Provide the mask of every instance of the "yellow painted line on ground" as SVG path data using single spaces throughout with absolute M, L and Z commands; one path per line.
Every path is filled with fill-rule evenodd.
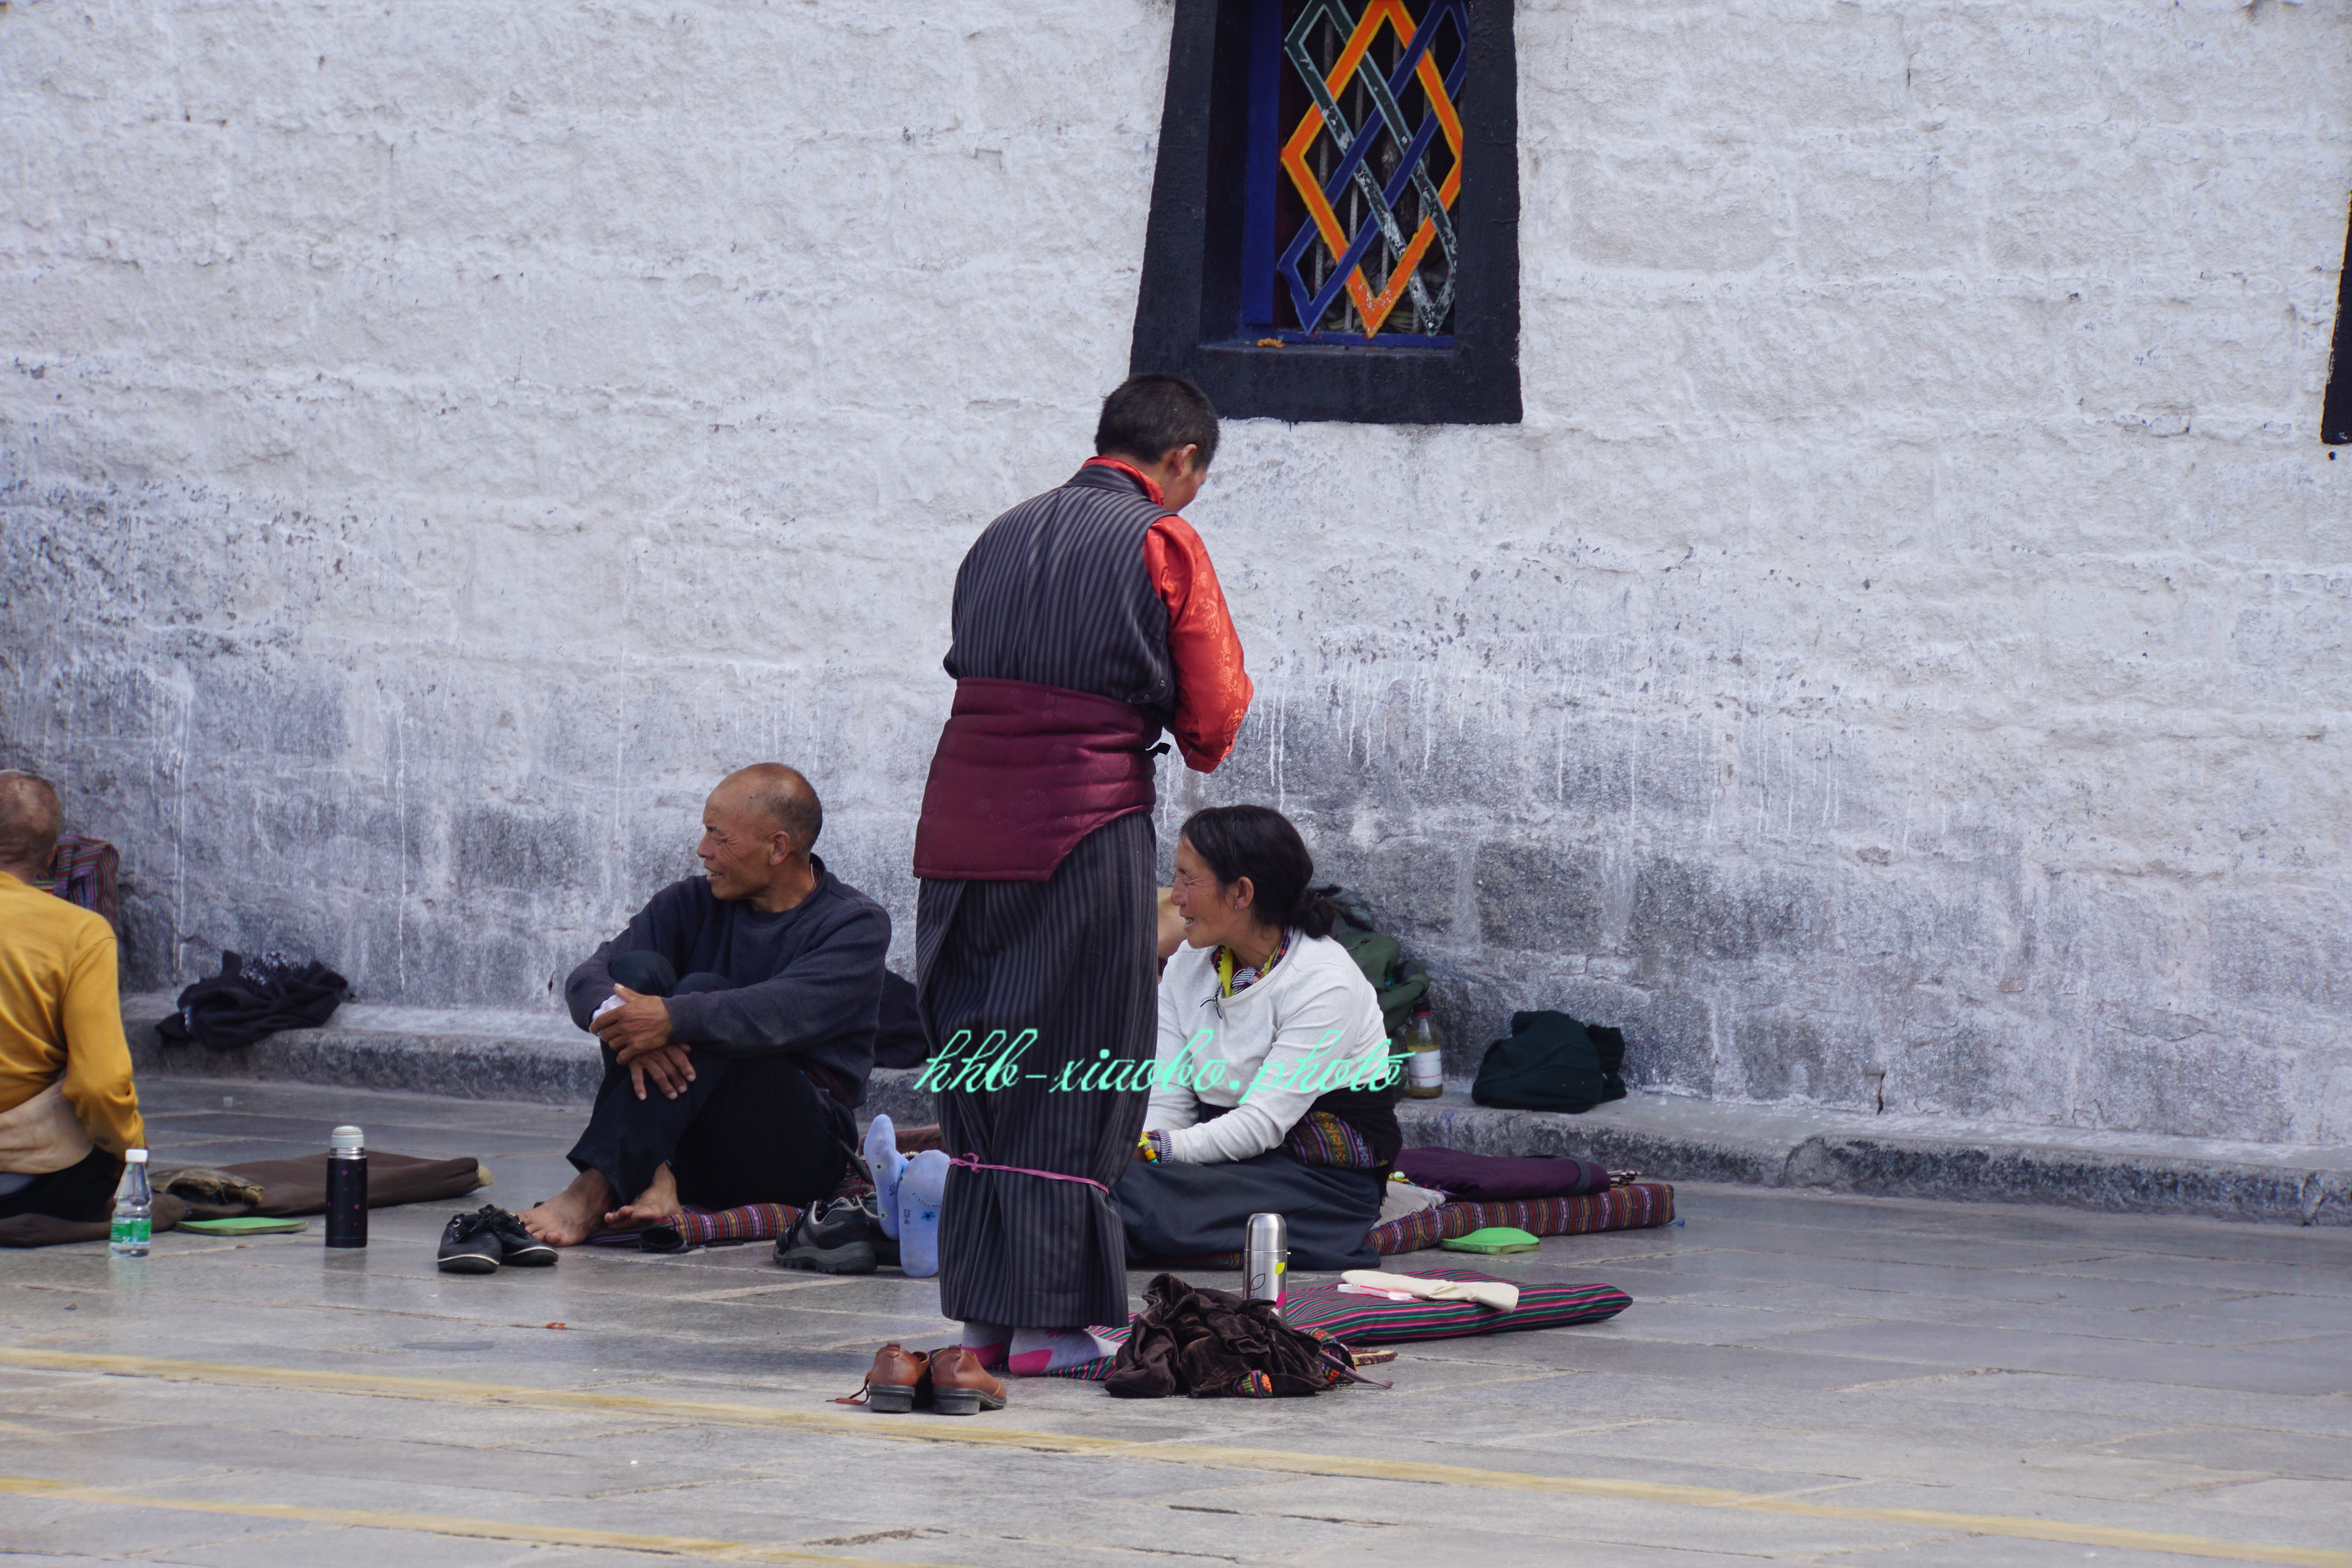
M 1438 1485 L 1481 1489 L 1759 1512 L 1820 1520 L 1897 1524 L 1941 1531 L 2307 1568 L 2352 1568 L 2352 1552 L 2256 1544 L 2044 1519 L 1925 1510 L 1851 1506 L 1721 1489 L 1593 1477 L 1562 1477 L 1412 1461 L 1085 1436 L 1003 1426 L 991 1419 L 849 1415 L 572 1390 L 0 1347 L 0 1366 L 484 1406 L 597 1412 L 877 1439 L 1023 1449 L 1207 1468 Z
M 0 1493 L 42 1499 L 335 1526 L 378 1529 L 447 1536 L 688 1557 L 701 1561 L 833 1564 L 846 1568 L 939 1568 L 934 1564 L 886 1563 L 879 1560 L 693 1537 L 644 1535 L 576 1528 L 542 1526 L 402 1511 L 333 1509 L 282 1504 L 161 1497 L 38 1478 L 0 1476 Z

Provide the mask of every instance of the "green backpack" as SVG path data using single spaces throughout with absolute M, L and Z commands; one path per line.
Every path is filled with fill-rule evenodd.
M 1396 938 L 1378 930 L 1368 901 L 1360 894 L 1345 888 L 1334 888 L 1326 895 L 1341 917 L 1331 936 L 1349 952 L 1374 988 L 1391 1041 L 1399 1038 L 1415 1005 L 1426 995 L 1430 980 L 1421 963 L 1406 954 Z

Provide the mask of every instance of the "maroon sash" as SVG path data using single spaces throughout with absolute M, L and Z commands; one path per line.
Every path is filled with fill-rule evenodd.
M 915 842 L 914 872 L 920 879 L 1044 882 L 1085 836 L 1118 817 L 1151 809 L 1155 802 L 1152 746 L 1160 727 L 1130 704 L 1087 693 L 1007 679 L 967 679 L 958 681 L 954 703 L 931 763 Z

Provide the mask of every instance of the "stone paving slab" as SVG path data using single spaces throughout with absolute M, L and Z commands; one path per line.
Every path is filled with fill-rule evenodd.
M 12 1563 L 597 1565 L 681 1560 L 946 1563 L 1607 1564 L 2273 1563 L 2352 1568 L 2352 1231 L 1690 1184 L 1678 1189 L 1682 1226 L 1559 1239 L 1493 1268 L 1520 1279 L 1607 1280 L 1636 1299 L 1620 1319 L 1580 1329 L 1412 1345 L 1386 1371 L 1396 1385 L 1294 1401 L 1115 1402 L 1091 1384 L 1017 1381 L 1009 1410 L 988 1417 L 877 1416 L 835 1405 L 883 1338 L 944 1342 L 934 1286 L 888 1272 L 845 1280 L 785 1275 L 756 1247 L 666 1257 L 579 1248 L 553 1269 L 444 1278 L 431 1262 L 446 1205 L 375 1211 L 365 1252 L 327 1254 L 318 1234 L 234 1239 L 169 1233 L 142 1265 L 111 1263 L 100 1245 L 0 1255 L 0 1550 Z M 319 1148 L 331 1125 L 355 1120 L 379 1149 L 488 1161 L 496 1201 L 519 1207 L 563 1181 L 576 1108 L 159 1075 L 142 1087 L 160 1161 L 235 1146 L 274 1156 Z
M 1400 1102 L 1408 1142 L 1489 1153 L 1571 1153 L 1679 1183 L 1715 1182 L 1883 1195 L 2000 1202 L 2330 1226 L 2352 1226 L 2352 1145 L 2286 1146 L 2044 1127 L 1978 1126 L 1933 1117 L 1868 1116 L 1806 1107 L 1746 1105 L 1641 1093 L 1579 1116 L 1478 1107 L 1457 1079 L 1440 1100 Z M 598 1082 L 599 1062 L 564 1015 L 346 1005 L 326 1029 L 285 1031 L 242 1050 L 217 1054 L 163 1045 L 152 1026 L 173 1008 L 168 994 L 125 997 L 136 1065 L 142 1078 L 163 1075 L 416 1091 L 453 1099 L 587 1104 Z M 887 1112 L 903 1125 L 937 1121 L 934 1102 L 914 1069 L 875 1073 L 866 1113 Z

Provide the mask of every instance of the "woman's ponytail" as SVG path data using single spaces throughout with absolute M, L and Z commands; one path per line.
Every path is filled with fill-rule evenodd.
M 1286 924 L 1298 929 L 1311 938 L 1329 937 L 1339 919 L 1339 913 L 1331 897 L 1340 890 L 1336 884 L 1320 888 L 1309 888 L 1304 891 L 1297 911 Z

